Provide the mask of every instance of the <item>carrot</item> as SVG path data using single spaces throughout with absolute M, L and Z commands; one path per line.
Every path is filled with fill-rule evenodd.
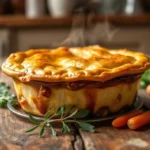
M 112 125 L 117 128 L 120 127 L 127 125 L 127 121 L 131 118 L 141 114 L 144 112 L 142 110 L 138 110 L 136 111 L 120 117 L 117 117 L 117 118 L 113 120 Z
M 149 96 L 150 94 L 150 86 L 149 84 L 146 88 L 146 92 Z
M 149 123 L 150 123 L 150 110 L 138 116 L 132 118 L 128 120 L 127 124 L 129 128 L 135 130 L 133 129 L 137 129 Z

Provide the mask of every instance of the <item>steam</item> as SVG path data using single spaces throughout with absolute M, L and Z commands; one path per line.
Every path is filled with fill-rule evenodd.
M 85 18 L 87 17 L 83 14 L 79 14 L 74 17 L 72 27 L 70 32 L 66 39 L 61 42 L 60 45 L 69 46 L 83 46 L 95 44 L 99 44 L 105 40 L 105 42 L 110 42 L 119 31 L 119 29 L 115 27 L 106 19 L 106 21 L 97 23 L 93 23 L 92 19 L 93 21 L 94 14 L 91 13 L 87 18 L 86 20 Z M 87 20 L 87 22 L 85 21 Z
M 118 28 L 114 28 L 107 20 L 103 23 L 97 23 L 93 29 L 92 28 L 93 37 L 95 35 L 97 39 L 101 40 L 105 39 L 106 41 L 110 42 L 117 33 L 118 33 L 119 29 Z
M 84 46 L 86 45 L 85 30 L 85 18 L 84 14 L 80 14 L 82 15 L 78 15 L 73 18 L 73 21 L 71 30 L 67 38 L 63 41 L 62 42 L 60 45 L 75 46 Z

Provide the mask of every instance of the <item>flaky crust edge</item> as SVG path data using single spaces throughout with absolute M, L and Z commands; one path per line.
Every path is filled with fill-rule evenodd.
M 8 57 L 2 65 L 2 71 L 8 75 L 8 76 L 19 79 L 22 82 L 36 81 L 49 82 L 71 82 L 84 80 L 87 81 L 98 81 L 103 82 L 119 77 L 131 75 L 141 74 L 145 72 L 146 70 L 150 68 L 150 60 L 147 56 L 142 53 L 140 54 L 142 55 L 138 57 L 140 57 L 148 60 L 143 65 L 138 68 L 138 67 L 131 64 L 128 64 L 121 67 L 119 69 L 115 68 L 110 71 L 106 71 L 99 74 L 95 74 L 95 75 L 88 73 L 86 75 L 82 74 L 80 74 L 77 76 L 70 76 L 66 74 L 66 76 L 62 75 L 64 74 L 56 75 L 45 75 L 29 74 L 22 72 L 11 70 L 11 69 L 6 67 L 5 64 L 10 61 L 9 60 L 11 56 L 11 55 Z M 128 51 L 128 53 L 133 54 L 131 53 L 135 54 L 137 52 Z M 118 50 L 113 50 L 116 51 Z M 138 54 L 139 55 L 139 51 Z

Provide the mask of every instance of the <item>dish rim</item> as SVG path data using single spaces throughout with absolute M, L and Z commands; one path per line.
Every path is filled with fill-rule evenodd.
M 140 97 L 141 96 L 136 96 L 134 103 L 133 103 L 128 111 L 125 111 L 117 113 L 112 114 L 105 117 L 94 117 L 90 119 L 91 118 L 87 119 L 80 119 L 80 121 L 93 122 L 93 123 L 95 122 L 99 122 L 108 120 L 113 119 L 120 116 L 125 115 L 129 113 L 133 112 L 141 108 L 142 107 L 144 102 L 143 101 Z M 43 121 L 44 119 L 44 117 L 40 117 L 35 115 L 33 115 L 24 111 L 20 111 L 14 106 L 16 105 L 14 105 L 10 102 L 7 103 L 7 108 L 14 114 L 17 116 L 24 118 L 29 119 L 29 115 L 30 115 L 34 116 L 32 117 L 39 121 Z M 20 108 L 21 110 L 21 107 Z

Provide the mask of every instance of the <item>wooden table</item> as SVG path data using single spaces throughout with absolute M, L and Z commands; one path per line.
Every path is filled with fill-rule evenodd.
M 111 126 L 111 121 L 100 123 L 95 124 L 96 128 L 96 133 L 90 133 L 79 130 L 73 126 L 72 127 L 73 131 L 72 135 L 68 134 L 60 135 L 56 137 L 52 136 L 50 130 L 47 128 L 42 138 L 39 137 L 38 130 L 28 134 L 24 132 L 33 126 L 31 122 L 26 119 L 21 118 L 13 114 L 7 109 L 0 109 L 0 150 L 56 150 L 110 150 L 150 150 L 150 123 L 137 131 L 132 131 L 125 127 L 121 129 L 116 129 Z M 12 86 L 12 81 L 8 77 L 1 75 L 1 81 L 5 81 L 8 84 Z M 56 129 L 59 133 L 60 130 L 59 125 L 55 125 Z M 139 93 L 142 95 L 143 99 L 143 94 Z

